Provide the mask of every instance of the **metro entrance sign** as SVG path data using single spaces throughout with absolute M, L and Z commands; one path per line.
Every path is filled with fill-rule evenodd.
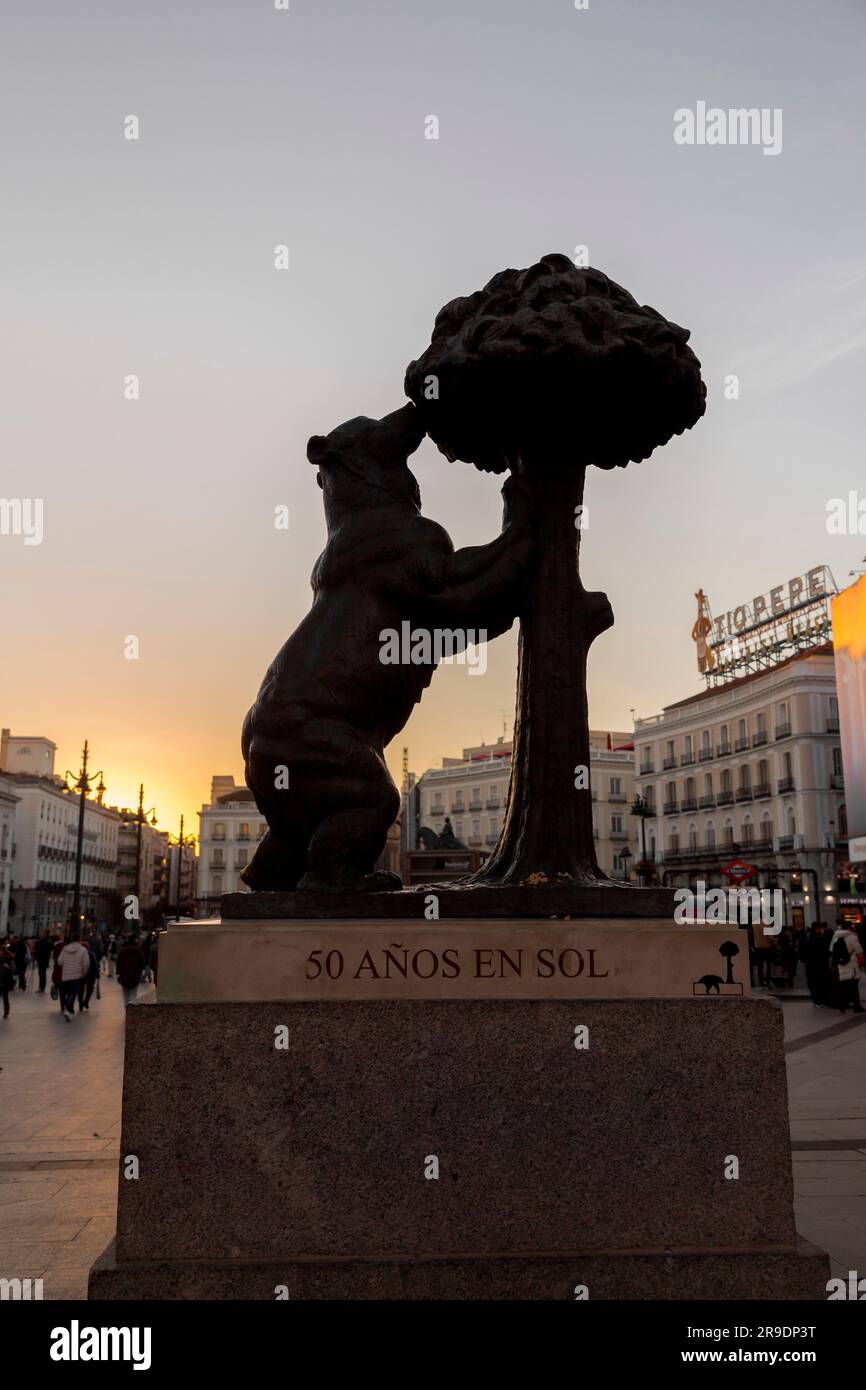
M 741 860 L 734 860 L 721 868 L 721 873 L 733 882 L 738 883 L 753 876 L 758 872 L 757 868 L 748 864 Z

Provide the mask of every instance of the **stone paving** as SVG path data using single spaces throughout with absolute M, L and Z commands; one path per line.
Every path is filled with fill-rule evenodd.
M 45 1299 L 85 1299 L 89 1266 L 114 1234 L 123 1048 L 123 1013 L 120 986 L 103 975 L 100 1000 L 93 998 L 89 1011 L 67 1025 L 48 993 L 11 994 L 11 1017 L 0 1028 L 0 1277 L 42 1278 Z M 833 1274 L 845 1277 L 851 1268 L 866 1273 L 866 1018 L 815 1009 L 809 1001 L 794 997 L 784 1002 L 797 1224 L 801 1234 L 830 1253 Z M 761 1058 L 755 1058 L 754 1085 L 761 1087 Z M 159 1058 L 153 1057 L 153 1086 L 159 1087 Z

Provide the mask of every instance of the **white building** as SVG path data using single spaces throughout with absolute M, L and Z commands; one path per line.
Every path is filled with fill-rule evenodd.
M 203 805 L 200 813 L 198 888 L 199 911 L 202 915 L 219 910 L 219 899 L 224 892 L 249 891 L 240 879 L 240 872 L 247 864 L 267 827 L 255 803 L 252 792 L 245 786 L 236 784 L 233 776 L 220 775 L 212 778 L 210 802 Z
M 721 885 L 720 867 L 737 857 L 762 870 L 761 884 L 776 880 L 807 924 L 819 916 L 832 923 L 837 911 L 837 874 L 848 838 L 833 654 L 827 643 L 772 667 L 711 688 L 664 708 L 662 714 L 635 722 L 638 791 L 657 812 L 647 823 L 648 846 L 668 884 L 704 879 L 708 884 Z
M 26 935 L 37 935 L 46 927 L 63 927 L 73 902 L 79 813 L 79 794 L 69 791 L 59 778 L 21 773 L 10 777 L 18 803 L 15 814 L 15 835 L 11 895 L 17 908 L 14 917 L 10 912 L 10 928 Z M 120 820 L 118 811 L 89 798 L 85 804 L 81 877 L 81 911 L 99 921 L 109 920 L 117 885 L 118 832 Z
M 13 736 L 6 730 L 0 731 L 0 763 L 16 800 L 8 913 L 8 929 L 26 935 L 37 935 L 46 927 L 64 927 L 73 902 L 80 798 L 54 773 L 55 743 L 44 737 Z M 98 922 L 112 920 L 116 894 L 119 812 L 102 804 L 100 796 L 85 802 L 81 880 L 81 910 Z
M 8 914 L 12 873 L 12 864 L 14 840 L 15 811 L 19 800 L 12 780 L 0 775 L 0 938 L 4 937 L 9 929 L 8 924 Z
M 440 833 L 448 816 L 456 837 L 470 848 L 490 853 L 498 841 L 505 813 L 511 767 L 512 744 L 501 736 L 495 744 L 465 748 L 461 758 L 444 757 L 442 767 L 426 771 L 418 781 L 419 825 Z M 600 868 L 611 877 L 622 878 L 636 861 L 639 832 L 636 819 L 629 815 L 634 795 L 634 756 L 631 733 L 590 732 L 590 775 L 596 854 Z

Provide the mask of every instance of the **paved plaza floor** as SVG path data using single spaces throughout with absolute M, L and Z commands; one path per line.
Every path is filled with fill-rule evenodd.
M 103 975 L 100 1000 L 93 998 L 89 1011 L 67 1024 L 48 993 L 12 993 L 10 1019 L 0 1024 L 0 1277 L 42 1279 L 45 1299 L 86 1298 L 88 1269 L 114 1233 L 120 1117 L 124 1019 L 120 986 Z M 801 1234 L 830 1253 L 834 1275 L 846 1276 L 851 1268 L 866 1276 L 866 1018 L 815 1009 L 808 1000 L 790 999 L 784 1003 L 797 1225 Z M 761 1058 L 754 1058 L 754 1085 L 762 1085 Z M 153 1056 L 153 1086 L 159 1088 L 159 1057 Z M 145 984 L 139 993 L 149 994 L 153 987 Z

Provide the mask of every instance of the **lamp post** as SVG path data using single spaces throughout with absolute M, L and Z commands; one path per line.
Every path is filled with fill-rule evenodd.
M 171 851 L 174 846 L 178 849 L 177 893 L 175 905 L 180 913 L 183 863 L 184 850 L 189 849 L 195 850 L 196 839 L 194 835 L 184 835 L 184 816 L 181 815 L 179 833 L 177 837 L 169 835 L 168 839 L 169 845 L 169 868 L 168 901 L 171 906 Z
M 623 866 L 623 881 L 628 883 L 628 862 L 631 857 L 631 852 L 626 844 L 620 852 L 619 856 Z
M 145 812 L 143 805 L 144 798 L 143 783 L 140 787 L 139 802 L 135 817 L 137 825 L 136 846 L 135 894 L 137 911 L 137 922 L 140 929 L 141 922 L 141 908 L 140 889 L 142 828 L 145 821 L 150 817 L 150 824 L 155 828 L 157 824 L 156 809 L 152 807 Z
M 89 745 L 86 739 L 82 753 L 82 766 L 77 776 L 69 771 L 65 772 L 65 779 L 69 790 L 77 790 L 80 795 L 77 835 L 76 861 L 71 916 L 71 924 L 74 930 L 80 930 L 81 880 L 82 870 L 85 805 L 86 799 L 90 792 L 92 782 L 99 778 L 98 792 L 105 792 L 102 771 L 88 774 Z
M 636 793 L 634 802 L 629 813 L 640 818 L 641 831 L 642 867 L 640 872 L 641 886 L 646 886 L 647 875 L 645 871 L 647 863 L 646 838 L 645 827 L 647 818 L 655 816 L 655 812 L 645 798 Z

